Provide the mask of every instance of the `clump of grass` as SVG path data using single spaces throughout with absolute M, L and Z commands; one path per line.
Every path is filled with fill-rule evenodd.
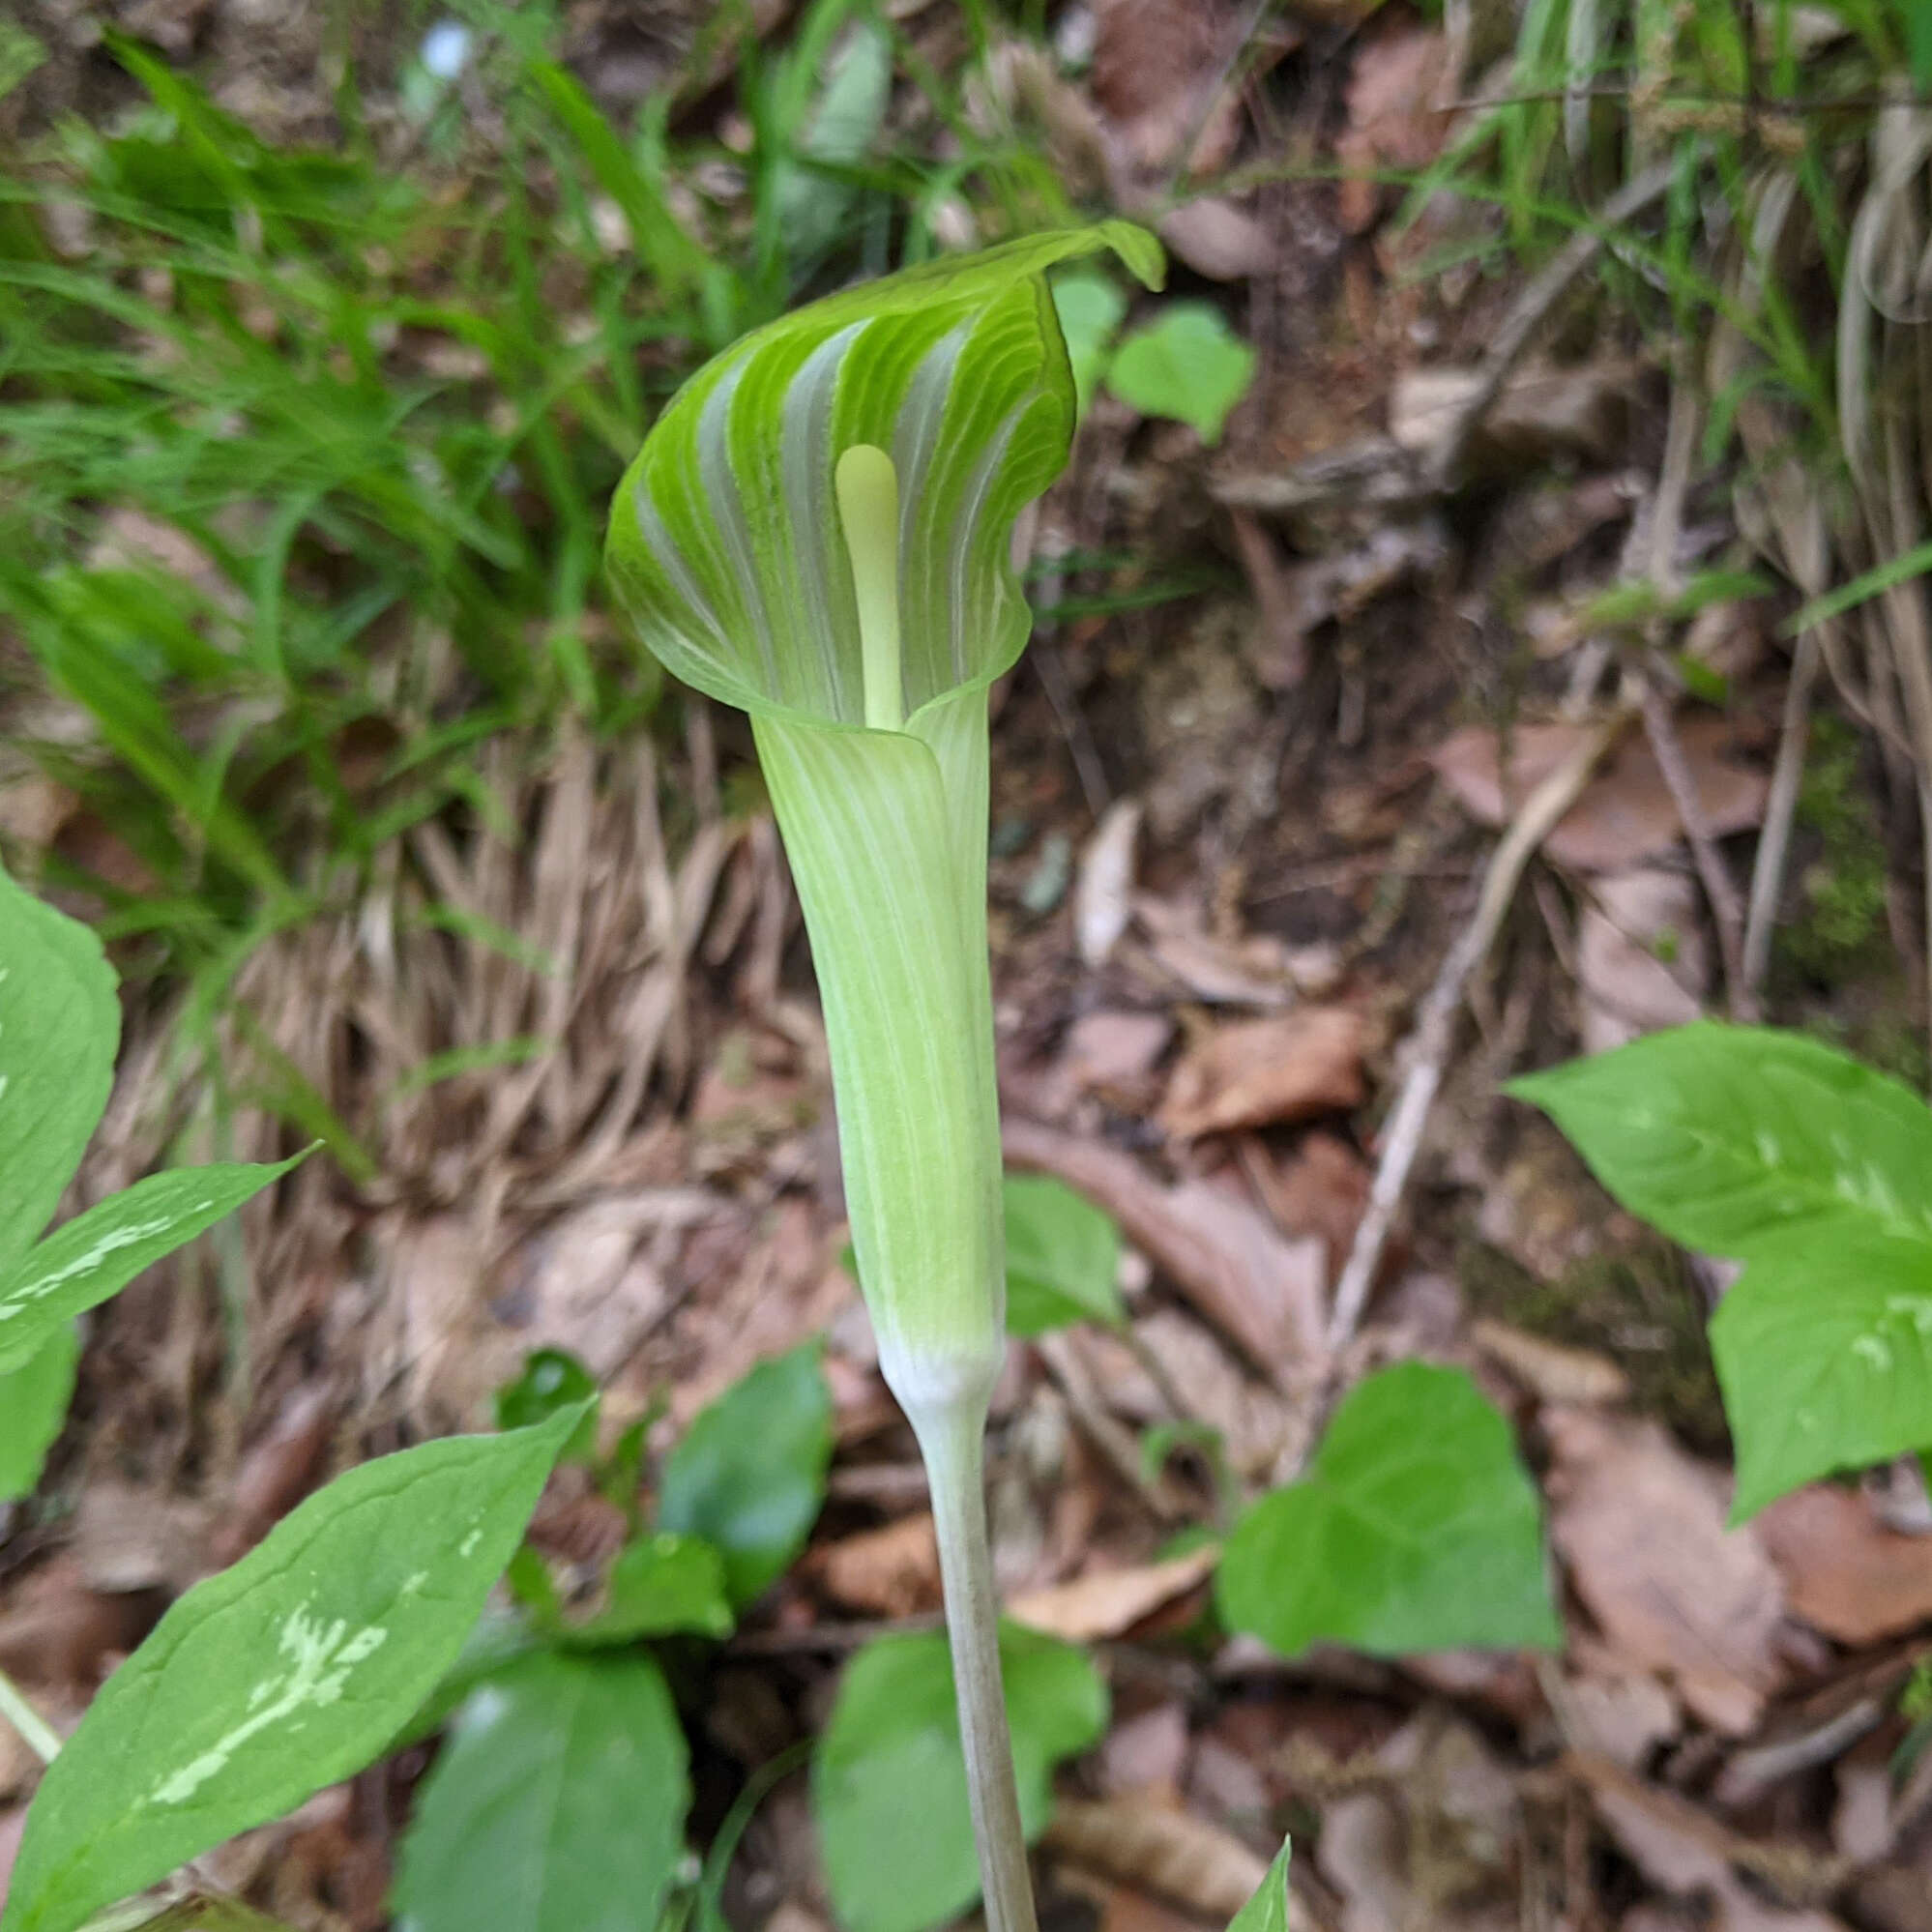
M 139 43 L 107 42 L 144 98 L 111 128 L 63 122 L 23 153 L 0 205 L 0 691 L 12 750 L 77 795 L 87 830 L 45 858 L 46 877 L 90 894 L 132 972 L 184 985 L 182 1042 L 204 1055 L 247 960 L 269 938 L 350 903 L 424 819 L 495 823 L 483 750 L 504 732 L 539 735 L 566 715 L 606 739 L 651 717 L 659 681 L 615 635 L 599 566 L 610 492 L 666 395 L 707 355 L 823 281 L 929 251 L 943 203 L 1018 224 L 1063 216 L 1066 204 L 1022 135 L 974 117 L 900 30 L 847 0 L 813 0 L 783 45 L 760 44 L 745 9 L 722 9 L 689 60 L 693 75 L 731 74 L 748 144 L 672 131 L 673 86 L 620 128 L 554 57 L 561 27 L 549 14 L 468 0 L 461 85 L 413 65 L 378 101 L 347 77 L 337 94 L 340 137 L 327 148 L 273 145 Z M 925 144 L 888 158 L 890 109 Z M 9 43 L 0 83 L 30 71 L 33 51 Z M 277 1105 L 313 1117 L 321 1097 L 291 1090 Z

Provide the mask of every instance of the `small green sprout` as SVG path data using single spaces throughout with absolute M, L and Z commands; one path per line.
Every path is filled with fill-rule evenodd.
M 1130 223 L 1108 222 L 924 265 L 817 302 L 749 336 L 702 368 L 668 404 L 618 490 L 608 542 L 610 573 L 646 647 L 686 683 L 747 712 L 811 937 L 826 1023 L 853 1241 L 886 1377 L 917 1432 L 932 1484 L 971 1796 L 991 1932 L 1030 1932 L 1033 1917 L 1001 1691 L 981 1476 L 986 1405 L 1005 1347 L 1001 1170 L 985 907 L 989 778 L 988 688 L 1024 649 L 1032 622 L 1010 557 L 1015 520 L 1065 467 L 1075 418 L 1075 388 L 1044 273 L 1057 262 L 1109 249 L 1151 286 L 1162 274 L 1158 246 Z

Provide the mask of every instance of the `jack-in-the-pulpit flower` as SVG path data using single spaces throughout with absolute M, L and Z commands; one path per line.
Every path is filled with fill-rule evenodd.
M 911 1410 L 945 1394 L 961 1375 L 991 1378 L 1003 1344 L 1001 1214 L 986 957 L 987 688 L 1023 649 L 1032 621 L 1010 558 L 1013 522 L 1063 468 L 1074 421 L 1073 390 L 1043 271 L 1056 260 L 1112 246 L 1147 279 L 1159 275 L 1158 251 L 1140 229 L 1113 222 L 925 265 L 817 302 L 748 337 L 707 366 L 667 406 L 617 493 L 608 558 L 616 587 L 646 645 L 678 678 L 752 715 L 758 750 L 806 915 L 827 1025 L 854 1243 L 888 1380 Z
M 1109 248 L 1150 286 L 1161 278 L 1158 245 L 1130 223 L 1108 222 L 926 264 L 817 302 L 751 335 L 707 365 L 666 406 L 613 503 L 608 559 L 615 586 L 648 648 L 681 680 L 751 715 L 757 748 L 806 918 L 824 1010 L 853 1243 L 886 1377 L 917 1430 L 931 1478 L 974 1816 L 992 1932 L 1026 1932 L 1033 1919 L 1001 1695 L 980 1471 L 986 1404 L 1005 1348 L 1000 1152 L 985 919 L 990 685 L 1023 650 L 1032 621 L 1010 559 L 1015 519 L 1065 466 L 1075 418 L 1075 389 L 1044 274 L 1057 261 Z

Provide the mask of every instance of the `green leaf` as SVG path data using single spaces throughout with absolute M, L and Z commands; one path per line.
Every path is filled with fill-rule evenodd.
M 1085 415 L 1104 367 L 1114 336 L 1127 311 L 1127 298 L 1113 279 L 1098 273 L 1075 271 L 1056 278 L 1052 284 L 1053 302 L 1066 345 L 1076 391 L 1078 414 Z
M 1228 1627 L 1255 1635 L 1286 1656 L 1326 1640 L 1386 1656 L 1467 1647 L 1558 1646 L 1563 1635 L 1551 1602 L 1537 1491 L 1517 1457 L 1509 1426 L 1462 1371 L 1407 1361 L 1364 1379 L 1339 1406 L 1304 1478 L 1261 1499 L 1229 1536 L 1217 1579 L 1217 1601 Z
M 652 1932 L 681 1856 L 689 1793 L 686 1742 L 661 1673 L 648 1657 L 590 1658 L 546 1654 L 513 1663 L 480 1686 L 456 1714 L 449 1742 L 418 1795 L 415 1816 L 402 1842 L 395 1901 L 399 1932 Z
M 68 1323 L 46 1335 L 36 1352 L 17 1367 L 0 1371 L 0 1503 L 29 1495 L 37 1486 L 47 1450 L 61 1432 L 73 1392 L 80 1341 L 74 1326 Z
M 1164 307 L 1156 320 L 1129 334 L 1116 351 L 1105 380 L 1115 395 L 1145 416 L 1169 418 L 1190 424 L 1209 447 L 1218 443 L 1227 416 L 1250 388 L 1259 360 L 1254 349 L 1232 333 L 1219 309 L 1205 303 L 1175 303 Z
M 1110 1216 L 1056 1179 L 1039 1176 L 1008 1176 L 1004 1182 L 1008 1332 L 1017 1336 L 1030 1336 L 1084 1319 L 1118 1329 L 1127 1321 L 1116 1281 L 1120 1252 L 1120 1232 Z
M 721 1553 L 729 1597 L 737 1607 L 749 1602 L 778 1577 L 803 1546 L 822 1505 L 832 1448 L 832 1403 L 814 1340 L 757 1366 L 699 1414 L 665 1462 L 659 1502 L 658 1522 L 662 1530 L 704 1538 Z
M 118 1043 L 121 1017 L 114 976 L 92 931 L 36 899 L 0 869 L 0 1270 L 7 1270 L 27 1249 L 51 1216 L 106 1105 Z
M 46 1336 L 80 1313 L 112 1296 L 141 1272 L 212 1226 L 297 1164 L 305 1155 L 272 1165 L 217 1165 L 172 1170 L 151 1176 L 65 1222 L 0 1275 L 0 1371 L 17 1366 L 38 1351 Z
M 559 1625 L 557 1639 L 572 1647 L 592 1648 L 627 1644 L 648 1636 L 689 1633 L 720 1640 L 730 1635 L 736 1623 L 727 1594 L 724 1561 L 716 1547 L 702 1537 L 661 1530 L 629 1542 L 613 1561 L 605 1583 L 602 1606 L 591 1617 Z
M 580 1460 L 595 1451 L 600 1390 L 587 1368 L 566 1350 L 545 1348 L 529 1352 L 518 1378 L 498 1388 L 494 1396 L 495 1420 L 500 1430 L 531 1426 L 566 1407 L 582 1410 L 582 1420 L 561 1453 L 561 1460 Z
M 979 1894 L 980 1881 L 970 1820 L 950 1655 L 942 1633 L 881 1637 L 857 1654 L 848 1666 L 812 1768 L 812 1795 L 830 1889 L 843 1932 L 922 1932 L 961 1914 Z M 1088 1655 L 1075 1647 L 1009 1623 L 1002 1626 L 1000 1647 L 1023 1827 L 1030 1842 L 1043 1830 L 1050 1812 L 1052 1767 L 1099 1740 L 1109 1716 L 1107 1691 Z
M 1901 1239 L 1849 1218 L 1788 1229 L 1751 1256 L 1743 1275 L 1727 1293 L 1711 1322 L 1712 1348 L 1735 1446 L 1737 1476 L 1731 1521 L 1740 1523 L 1789 1489 L 1833 1471 L 1875 1464 L 1932 1443 L 1932 1241 Z
M 1736 1522 L 1790 1489 L 1834 1470 L 1867 1465 L 1932 1443 L 1932 1112 L 1902 1084 L 1795 1033 L 1700 1023 L 1513 1083 L 1509 1091 L 1546 1108 L 1618 1200 L 1686 1246 L 1746 1262 L 1711 1324 L 1712 1347 L 1737 1452 Z
M 1782 1031 L 1701 1022 L 1649 1036 L 1622 1048 L 1516 1080 L 1505 1091 L 1542 1107 L 1572 1141 L 1602 1184 L 1621 1203 L 1684 1245 L 1712 1255 L 1747 1258 L 1765 1243 L 1806 1222 L 1842 1220 L 1909 1241 L 1932 1241 L 1932 1112 L 1904 1086 L 1808 1038 Z
M 1289 1891 L 1290 1841 L 1285 1840 L 1254 1894 L 1228 1924 L 1227 1932 L 1288 1932 L 1290 1920 Z
M 138 1891 L 231 1835 L 288 1811 L 315 1791 L 363 1768 L 383 1749 L 455 1656 L 516 1541 L 576 1416 L 567 1411 L 530 1431 L 437 1441 L 353 1469 L 294 1509 L 252 1553 L 178 1599 L 139 1650 L 110 1678 L 41 1784 L 30 1810 L 0 1932 L 71 1932 L 99 1908 Z

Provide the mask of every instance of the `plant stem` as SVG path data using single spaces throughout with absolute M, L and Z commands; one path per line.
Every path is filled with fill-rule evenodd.
M 997 1597 L 992 1569 L 983 1489 L 984 1396 L 937 1403 L 913 1420 L 923 1456 L 932 1499 L 972 1820 L 978 1846 L 988 1932 L 1037 1932 L 1036 1913 L 1015 1781 L 999 1656 Z
M 44 1764 L 51 1764 L 62 1747 L 62 1740 L 33 1707 L 6 1673 L 0 1670 L 0 1712 L 15 1729 Z

